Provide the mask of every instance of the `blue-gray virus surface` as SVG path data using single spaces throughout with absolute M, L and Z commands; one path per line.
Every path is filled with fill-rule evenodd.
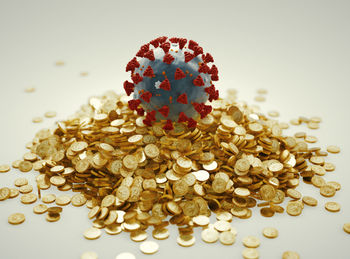
M 143 121 L 146 125 L 151 126 L 153 121 L 167 121 L 163 128 L 170 131 L 173 127 L 173 122 L 183 122 L 187 123 L 188 127 L 195 127 L 198 119 L 206 117 L 212 110 L 212 106 L 204 104 L 208 101 L 217 100 L 219 96 L 218 90 L 215 89 L 213 82 L 218 80 L 218 68 L 214 65 L 208 64 L 214 62 L 213 57 L 208 53 L 204 54 L 203 49 L 194 41 L 181 38 L 175 38 L 159 37 L 142 46 L 133 59 L 126 65 L 126 72 L 130 71 L 132 82 L 124 81 L 124 88 L 128 96 L 133 93 L 133 99 L 129 101 L 129 107 L 140 115 L 146 115 Z

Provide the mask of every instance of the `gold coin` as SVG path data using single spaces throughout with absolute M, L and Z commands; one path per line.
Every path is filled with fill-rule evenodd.
M 143 230 L 135 230 L 137 231 L 133 231 L 130 233 L 130 237 L 132 241 L 136 242 L 140 242 L 146 240 L 148 236 L 147 232 Z
M 147 157 L 151 158 L 155 158 L 159 156 L 159 151 L 158 147 L 154 144 L 149 144 L 145 146 L 144 150 Z
M 305 141 L 309 143 L 316 143 L 318 141 L 317 137 L 309 135 L 308 134 L 305 138 Z
M 293 251 L 285 251 L 282 256 L 282 259 L 300 259 L 300 257 L 298 253 Z
M 110 235 L 114 235 L 118 234 L 122 232 L 122 227 L 118 224 L 114 224 L 116 223 L 112 224 L 111 224 L 105 227 L 105 232 Z
M 21 161 L 19 164 L 19 170 L 22 172 L 28 172 L 32 170 L 33 166 L 33 164 L 29 161 Z
M 49 207 L 47 211 L 50 213 L 54 214 L 58 214 L 62 212 L 63 208 L 62 210 L 62 207 L 55 206 L 53 207 Z
M 12 167 L 14 168 L 18 168 L 20 163 L 22 160 L 16 160 L 12 162 Z
M 163 240 L 168 238 L 170 234 L 168 229 L 164 228 L 155 228 L 152 232 L 153 239 L 154 238 L 159 240 Z
M 33 207 L 33 212 L 37 214 L 42 214 L 46 212 L 47 212 L 48 207 L 44 204 L 39 204 Z
M 36 202 L 37 198 L 37 195 L 36 195 L 32 193 L 27 193 L 29 194 L 23 194 L 20 199 L 23 204 L 30 204 Z
M 50 179 L 50 183 L 53 185 L 58 186 L 62 186 L 66 183 L 66 179 L 64 177 L 60 176 L 52 176 Z
M 235 243 L 235 234 L 230 231 L 225 231 L 220 233 L 219 238 L 220 242 L 225 245 L 231 245 Z
M 260 246 L 260 241 L 257 237 L 253 236 L 248 236 L 244 238 L 243 237 L 243 242 L 244 246 L 248 247 L 249 248 L 256 248 Z
M 262 186 L 259 191 L 261 198 L 266 201 L 271 201 L 276 195 L 276 191 L 274 187 L 270 185 L 266 184 Z
M 214 227 L 216 230 L 221 232 L 228 231 L 231 229 L 231 224 L 229 222 L 221 220 L 218 220 L 220 221 L 216 221 L 214 224 Z
M 269 111 L 268 114 L 270 117 L 278 117 L 279 116 L 279 112 L 277 111 Z
M 260 95 L 257 96 L 253 99 L 257 102 L 264 102 L 266 100 L 264 96 Z
M 139 247 L 142 253 L 147 254 L 152 254 L 156 253 L 159 249 L 159 247 L 158 243 L 157 243 L 153 241 L 143 241 L 145 242 L 141 243 Z
M 99 238 L 101 235 L 101 230 L 97 228 L 93 227 L 92 227 L 88 229 L 83 233 L 85 234 L 83 234 L 85 238 L 89 240 L 93 240 Z
M 304 196 L 302 199 L 302 200 L 306 205 L 313 206 L 317 206 L 318 202 L 316 199 L 310 196 Z
M 249 189 L 241 187 L 238 187 L 234 189 L 234 194 L 235 194 L 240 197 L 247 197 L 251 194 L 250 193 Z
M 118 254 L 115 259 L 136 259 L 136 257 L 131 253 L 127 252 L 123 252 L 123 253 Z
M 90 251 L 86 251 L 88 252 L 84 252 L 81 256 L 80 259 L 98 259 L 98 254 L 96 252 Z
M 31 93 L 35 92 L 35 87 L 27 87 L 23 90 L 27 93 Z
M 104 207 L 109 207 L 113 205 L 114 205 L 115 201 L 116 201 L 116 197 L 113 195 L 108 195 L 104 197 L 101 203 L 101 206 Z
M 54 111 L 49 111 L 45 112 L 44 116 L 47 118 L 52 118 L 56 116 L 58 114 Z
M 310 121 L 311 122 L 307 123 L 308 128 L 311 129 L 318 129 L 319 127 L 319 123 L 314 122 Z
M 343 230 L 347 233 L 350 234 L 350 223 L 345 223 L 343 226 Z
M 321 186 L 320 190 L 320 194 L 325 197 L 331 197 L 335 195 L 336 191 L 336 189 L 331 185 L 326 184 L 322 186 Z
M 14 198 L 18 196 L 19 194 L 19 190 L 14 188 L 10 188 L 10 194 L 9 198 Z
M 327 147 L 327 151 L 331 153 L 339 153 L 340 152 L 340 148 L 337 146 L 331 145 Z
M 0 173 L 4 173 L 9 171 L 10 170 L 10 166 L 6 164 L 2 164 L 1 166 L 0 164 Z
M 327 183 L 326 182 L 321 176 L 315 175 L 311 178 L 311 183 L 316 187 L 320 188 Z
M 274 216 L 275 212 L 275 211 L 268 207 L 265 207 L 260 209 L 260 214 L 265 217 L 270 217 Z
M 100 211 L 101 211 L 101 207 L 100 206 L 96 206 L 92 208 L 88 214 L 89 219 L 91 219 L 97 216 Z
M 135 156 L 131 155 L 126 155 L 123 159 L 123 165 L 129 170 L 135 170 L 137 168 L 138 164 L 138 162 Z
M 202 240 L 207 243 L 215 243 L 219 238 L 219 233 L 216 229 L 212 228 L 207 228 L 203 230 L 202 229 L 201 236 Z
M 46 216 L 46 220 L 49 222 L 55 222 L 59 220 L 60 218 L 60 214 L 58 213 L 48 213 Z
M 245 248 L 242 253 L 244 259 L 257 259 L 259 258 L 259 254 L 257 250 L 254 248 Z
M 13 225 L 15 225 L 23 223 L 25 221 L 25 217 L 23 213 L 13 213 L 15 214 L 11 214 L 8 218 L 8 223 L 9 223 Z
M 1 201 L 8 199 L 10 196 L 11 190 L 9 188 L 5 187 L 1 188 L 0 189 L 0 201 Z
M 199 226 L 207 226 L 210 222 L 210 221 L 209 217 L 208 217 L 204 215 L 200 215 L 196 216 L 192 218 L 193 222 L 194 223 Z
M 24 185 L 27 185 L 28 184 L 28 180 L 25 178 L 18 178 L 14 181 L 14 185 L 18 187 L 20 187 Z
M 334 171 L 335 169 L 335 165 L 329 162 L 325 162 L 324 164 L 324 168 L 327 172 L 330 171 Z
M 331 181 L 326 183 L 328 184 L 326 185 L 330 185 L 332 186 L 337 190 L 335 191 L 339 191 L 341 188 L 341 184 L 335 181 Z
M 265 237 L 270 238 L 276 238 L 278 235 L 278 230 L 275 228 L 271 227 L 267 227 L 263 229 L 263 232 L 262 232 Z
M 33 117 L 32 120 L 33 123 L 41 123 L 43 120 L 43 118 L 39 116 L 35 117 Z
M 301 214 L 303 207 L 301 202 L 299 201 L 292 201 L 288 202 L 286 210 L 289 215 L 293 216 L 297 216 Z
M 58 66 L 62 66 L 66 63 L 63 61 L 59 60 L 55 62 L 55 65 Z
M 86 142 L 82 141 L 77 141 L 79 142 L 74 142 L 70 147 L 73 152 L 78 153 L 79 153 L 85 150 L 88 146 L 88 144 Z
M 177 238 L 177 243 L 181 246 L 185 247 L 189 247 L 194 245 L 196 240 L 194 236 L 190 234 L 180 234 Z
M 62 195 L 55 198 L 57 199 L 55 201 L 57 205 L 62 206 L 68 205 L 71 201 L 71 197 L 70 197 L 66 195 Z
M 267 94 L 267 90 L 262 88 L 261 88 L 257 90 L 257 93 L 260 94 Z
M 56 195 L 54 194 L 47 194 L 41 197 L 42 201 L 42 202 L 47 203 L 53 203 L 56 199 Z
M 292 199 L 297 200 L 301 199 L 302 196 L 300 192 L 294 189 L 287 189 L 287 195 L 292 198 Z
M 221 220 L 231 222 L 233 217 L 231 213 L 230 212 L 221 210 L 222 211 L 217 211 L 216 214 L 216 218 L 218 221 Z
M 28 184 L 21 186 L 19 189 L 20 192 L 25 194 L 28 193 L 32 192 L 33 188 L 32 185 Z
M 340 211 L 341 207 L 339 203 L 335 202 L 329 202 L 325 203 L 325 205 L 326 210 L 327 210 L 331 212 L 336 212 Z
M 72 205 L 78 207 L 82 206 L 86 203 L 87 199 L 86 198 L 83 194 L 80 193 L 78 194 L 73 195 L 72 199 L 71 200 Z

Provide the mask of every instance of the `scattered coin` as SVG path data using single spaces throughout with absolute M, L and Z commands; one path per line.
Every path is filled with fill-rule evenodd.
M 152 254 L 156 253 L 159 249 L 159 245 L 156 242 L 152 241 L 144 241 L 144 242 L 139 245 L 141 246 L 139 246 L 142 253 L 147 254 Z
M 325 205 L 326 210 L 327 210 L 331 212 L 336 212 L 340 211 L 341 207 L 339 203 L 335 202 L 329 202 L 325 203 Z
M 339 153 L 340 152 L 340 148 L 336 146 L 332 145 L 331 145 L 327 147 L 327 151 L 331 153 Z
M 282 259 L 300 259 L 300 257 L 298 253 L 293 251 L 285 251 L 282 256 Z
M 44 204 L 39 204 L 33 207 L 33 212 L 37 214 L 42 214 L 46 212 L 47 212 L 48 207 Z
M 245 248 L 242 253 L 244 259 L 257 259 L 259 258 L 259 254 L 257 250 L 254 248 Z
M 84 252 L 81 256 L 80 259 L 98 259 L 98 254 L 96 252 L 90 251 L 86 251 L 88 252 Z
M 19 190 L 14 188 L 10 188 L 10 194 L 9 198 L 14 198 L 18 196 L 19 194 Z
M 181 246 L 185 247 L 189 247 L 193 245 L 194 245 L 196 240 L 194 236 L 190 234 L 180 234 L 177 238 L 177 243 Z
M 87 239 L 91 240 L 99 238 L 101 235 L 101 230 L 97 228 L 93 227 L 92 227 L 88 229 L 84 232 L 84 237 Z
M 61 195 L 55 198 L 57 199 L 55 201 L 57 205 L 62 206 L 68 205 L 71 201 L 71 197 L 70 197 L 67 195 Z
M 0 173 L 4 173 L 9 171 L 10 170 L 10 166 L 6 164 L 2 164 L 1 166 L 0 164 Z
M 71 202 L 73 206 L 79 207 L 84 205 L 87 201 L 86 197 L 83 194 L 79 193 L 80 194 L 76 194 L 72 197 Z
M 10 197 L 10 193 L 11 193 L 10 189 L 6 187 L 2 187 L 4 188 L 0 188 L 0 201 L 2 201 L 8 199 Z
M 278 235 L 278 230 L 275 228 L 271 227 L 267 227 L 263 229 L 263 232 L 262 232 L 265 237 L 270 238 L 276 238 Z
M 204 242 L 208 243 L 212 243 L 216 242 L 219 238 L 219 232 L 213 228 L 205 228 L 201 233 L 201 237 Z
M 20 199 L 23 204 L 30 204 L 36 202 L 37 198 L 37 195 L 36 195 L 32 193 L 26 193 L 28 194 L 23 194 Z
M 28 172 L 32 170 L 33 166 L 33 164 L 29 161 L 21 161 L 19 164 L 19 170 L 22 172 Z
M 168 238 L 169 236 L 169 230 L 165 228 L 157 228 L 153 230 L 152 233 L 153 238 L 160 240 L 163 240 Z
M 244 246 L 248 247 L 249 248 L 255 248 L 259 247 L 260 243 L 260 241 L 257 237 L 253 236 L 248 236 L 244 238 L 243 241 Z
M 25 221 L 25 217 L 23 213 L 13 213 L 15 214 L 11 214 L 8 218 L 8 222 L 11 224 L 15 225 L 23 223 Z
M 232 245 L 235 241 L 235 234 L 233 232 L 229 231 L 225 231 L 220 233 L 219 238 L 220 242 L 225 245 Z
M 322 186 L 321 186 L 320 190 L 320 194 L 325 197 L 331 197 L 335 195 L 336 191 L 336 189 L 331 185 L 326 184 Z
M 130 233 L 130 237 L 132 241 L 139 242 L 146 240 L 148 236 L 147 232 L 143 230 L 135 230 L 137 231 L 133 231 Z
M 345 223 L 343 226 L 343 230 L 347 233 L 350 234 L 350 223 Z
M 54 194 L 47 194 L 41 197 L 42 201 L 42 202 L 47 203 L 53 203 L 56 199 L 56 195 Z
M 313 206 L 317 206 L 318 202 L 316 199 L 310 196 L 304 196 L 302 199 L 302 200 L 306 205 Z
M 35 90 L 35 87 L 27 87 L 23 90 L 27 93 L 31 93 L 35 92 L 36 88 Z
M 33 117 L 32 120 L 33 123 L 41 123 L 43 120 L 43 118 L 38 116 L 39 117 Z

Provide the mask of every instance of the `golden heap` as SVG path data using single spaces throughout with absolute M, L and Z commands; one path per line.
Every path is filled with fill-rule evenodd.
M 321 194 L 327 197 L 333 196 L 338 188 L 335 182 L 326 183 L 321 176 L 335 168 L 331 163 L 325 163 L 323 156 L 328 153 L 317 148 L 309 148 L 305 140 L 306 134 L 300 133 L 295 136 L 283 136 L 283 130 L 289 125 L 268 118 L 252 107 L 236 102 L 235 91 L 230 91 L 227 98 L 213 102 L 213 112 L 198 123 L 198 128 L 188 129 L 184 124 L 176 123 L 173 131 L 165 132 L 160 123 L 148 128 L 143 124 L 143 120 L 127 107 L 127 97 L 110 92 L 101 97 L 93 97 L 73 116 L 65 121 L 58 122 L 54 130 L 40 130 L 30 146 L 31 156 L 35 154 L 41 158 L 33 163 L 33 168 L 40 172 L 37 181 L 39 189 L 47 189 L 53 184 L 63 191 L 71 189 L 81 194 L 74 196 L 72 200 L 77 207 L 86 203 L 90 209 L 89 216 L 100 227 L 107 226 L 109 232 L 124 230 L 128 231 L 143 230 L 152 225 L 161 237 L 165 226 L 169 224 L 166 217 L 171 215 L 170 223 L 177 224 L 182 235 L 191 234 L 193 226 L 205 225 L 209 223 L 207 217 L 213 212 L 220 213 L 222 217 L 233 216 L 241 218 L 249 218 L 252 213 L 250 208 L 255 207 L 258 199 L 264 201 L 259 204 L 262 216 L 273 216 L 276 212 L 281 213 L 285 210 L 281 205 L 286 195 L 292 198 L 287 207 L 288 215 L 299 215 L 303 208 L 302 195 L 295 189 L 299 184 L 301 176 L 306 183 L 311 183 L 320 189 Z M 30 161 L 24 161 L 18 166 L 26 172 L 31 169 Z M 303 197 L 304 203 L 310 205 L 315 203 L 312 197 Z M 315 117 L 312 122 L 316 124 L 320 121 Z

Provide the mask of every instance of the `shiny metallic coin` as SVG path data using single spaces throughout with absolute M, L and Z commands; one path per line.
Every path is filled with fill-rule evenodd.
M 142 253 L 147 254 L 152 254 L 156 253 L 159 249 L 159 247 L 158 243 L 157 243 L 153 241 L 145 241 L 141 243 L 139 247 Z
M 11 214 L 8 218 L 8 223 L 12 224 L 13 225 L 17 225 L 23 223 L 25 221 L 25 217 L 23 213 L 13 213 L 15 214 Z

